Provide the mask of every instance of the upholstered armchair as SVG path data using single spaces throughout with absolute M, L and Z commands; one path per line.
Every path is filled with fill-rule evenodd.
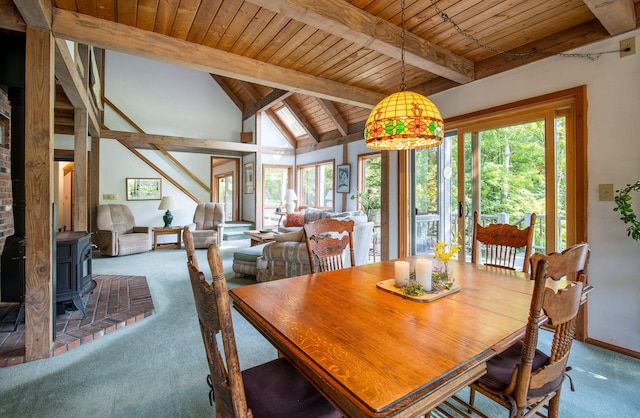
M 190 230 L 193 236 L 195 248 L 207 248 L 214 243 L 221 245 L 223 240 L 224 224 L 225 218 L 224 203 L 219 203 L 208 202 L 206 203 L 199 203 L 196 207 L 193 219 L 193 223 L 184 227 Z
M 119 256 L 143 252 L 151 250 L 152 244 L 151 228 L 144 226 L 135 226 L 135 219 L 129 207 L 123 204 L 106 204 L 97 206 L 97 214 L 96 221 L 98 230 L 95 236 L 95 243 L 102 254 L 108 256 Z

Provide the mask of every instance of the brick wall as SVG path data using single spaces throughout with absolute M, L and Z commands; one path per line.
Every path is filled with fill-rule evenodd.
M 7 93 L 0 88 L 0 124 L 1 128 L 0 147 L 0 255 L 4 248 L 5 242 L 7 237 L 14 234 L 14 228 L 13 211 L 12 207 L 13 203 L 11 173 L 11 138 L 10 131 L 11 109 Z

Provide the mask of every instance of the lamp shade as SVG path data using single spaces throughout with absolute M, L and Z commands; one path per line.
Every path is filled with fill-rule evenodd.
M 364 136 L 366 147 L 384 150 L 400 150 L 426 148 L 441 145 L 444 135 L 444 124 L 439 110 L 429 99 L 422 95 L 407 90 L 389 95 L 377 104 L 371 112 L 366 122 Z
M 163 196 L 161 200 L 160 204 L 158 208 L 160 210 L 172 210 L 177 208 L 177 206 L 173 198 L 169 196 Z
M 298 199 L 296 194 L 294 190 L 292 189 L 287 189 L 284 198 L 285 201 L 295 201 Z

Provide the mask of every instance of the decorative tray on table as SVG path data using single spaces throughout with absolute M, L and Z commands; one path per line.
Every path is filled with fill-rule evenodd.
M 430 302 L 459 291 L 460 290 L 460 286 L 454 283 L 451 288 L 447 290 L 442 290 L 431 292 L 426 292 L 420 296 L 408 295 L 403 293 L 403 289 L 395 286 L 395 280 L 392 278 L 377 283 L 377 287 L 387 292 L 395 294 L 404 298 L 420 302 Z

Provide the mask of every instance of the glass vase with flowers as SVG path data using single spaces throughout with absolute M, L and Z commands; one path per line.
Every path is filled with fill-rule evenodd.
M 432 279 L 433 287 L 447 290 L 451 288 L 454 282 L 454 276 L 453 267 L 449 264 L 451 259 L 455 257 L 460 247 L 456 240 L 452 244 L 448 244 L 442 241 L 438 241 L 433 249 L 435 249 L 434 258 L 438 263 L 434 263 L 432 274 Z

